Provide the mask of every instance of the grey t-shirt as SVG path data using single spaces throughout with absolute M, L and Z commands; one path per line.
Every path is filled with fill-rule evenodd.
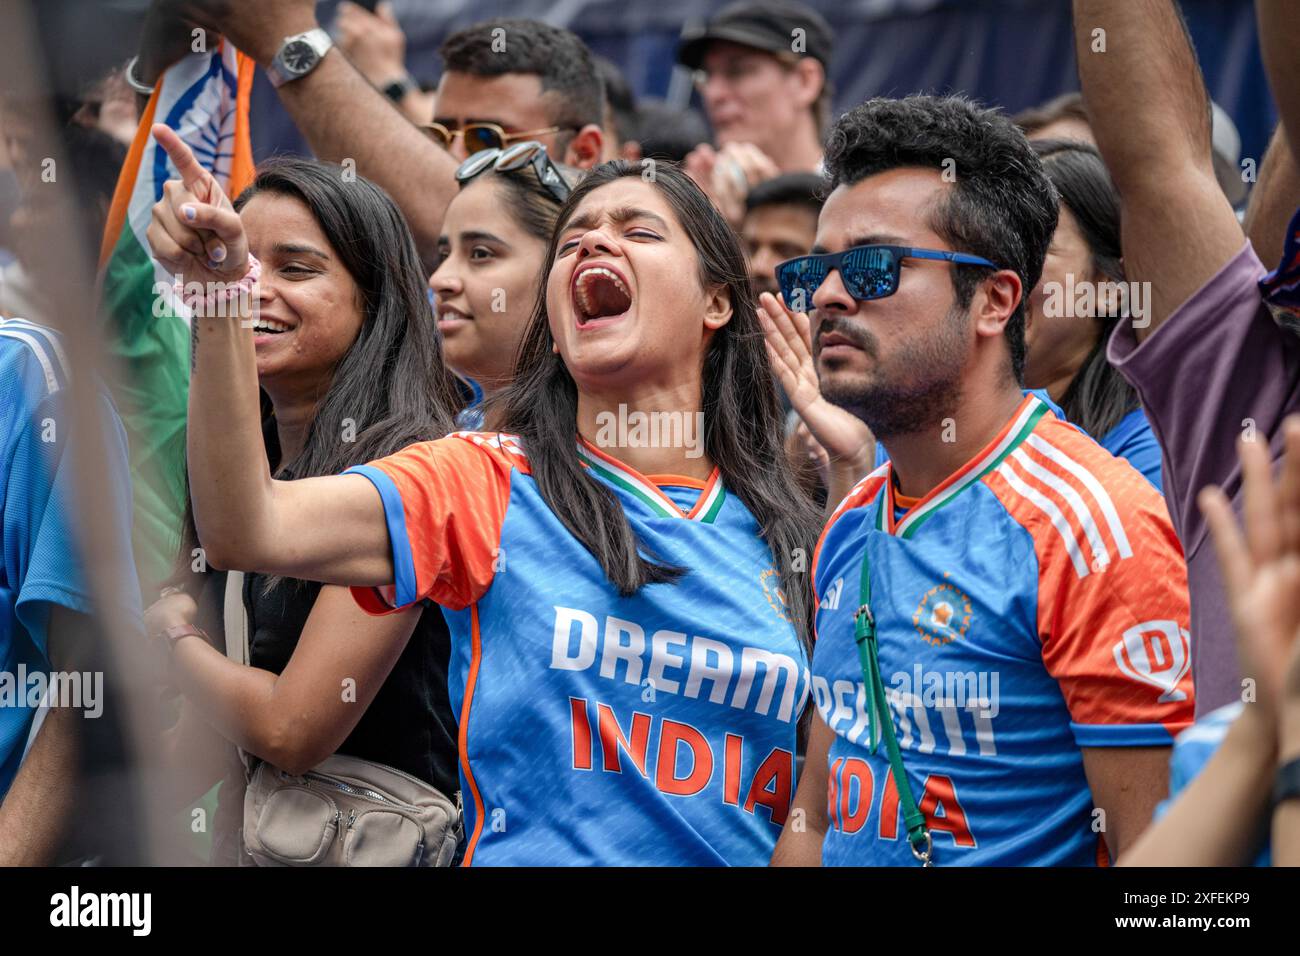
M 1269 441 L 1275 461 L 1281 453 L 1280 424 L 1287 415 L 1300 409 L 1300 337 L 1281 329 L 1266 306 L 1257 282 L 1267 273 L 1248 241 L 1240 252 L 1172 314 L 1160 328 L 1139 345 L 1130 324 L 1119 324 L 1109 342 L 1108 358 L 1136 389 L 1162 450 L 1164 494 L 1187 560 L 1191 607 L 1191 643 L 1197 717 L 1242 698 L 1242 686 L 1229 607 L 1224 594 L 1213 544 L 1195 499 L 1201 488 L 1211 484 L 1222 486 L 1240 514 L 1241 480 L 1235 442 L 1247 431 Z

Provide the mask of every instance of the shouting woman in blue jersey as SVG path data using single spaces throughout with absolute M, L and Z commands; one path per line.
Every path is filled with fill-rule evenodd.
M 251 337 L 238 318 L 200 318 L 191 386 L 189 464 L 198 534 L 212 564 L 354 586 L 361 606 L 378 613 L 428 600 L 443 606 L 453 637 L 449 690 L 458 715 L 469 864 L 763 864 L 790 809 L 798 721 L 807 700 L 811 592 L 806 571 L 817 524 L 782 454 L 779 410 L 737 240 L 701 192 L 678 169 L 613 163 L 598 168 L 568 197 L 542 271 L 543 289 L 500 410 L 501 433 L 459 433 L 336 476 L 281 483 L 270 476 L 261 438 Z M 173 201 L 196 210 L 194 217 L 175 216 L 178 252 L 167 264 L 188 281 L 250 284 L 256 273 L 238 217 L 180 146 L 172 157 L 187 189 Z

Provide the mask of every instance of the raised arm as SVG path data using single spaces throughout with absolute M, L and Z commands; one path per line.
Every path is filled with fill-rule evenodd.
M 1300 168 L 1284 129 L 1279 125 L 1259 166 L 1258 181 L 1251 193 L 1243 222 L 1243 227 L 1262 263 L 1269 268 L 1276 267 L 1282 260 L 1286 235 L 1290 223 L 1300 205 Z
M 1293 156 L 1300 157 L 1300 58 L 1296 55 L 1300 47 L 1300 6 L 1292 0 L 1257 0 L 1256 7 L 1262 56 L 1275 101 L 1278 107 L 1282 125 L 1288 137 Z
M 417 606 L 395 614 L 377 617 L 362 612 L 346 589 L 325 586 L 321 590 L 289 662 L 281 675 L 236 663 L 197 636 L 180 638 L 172 652 L 173 675 L 188 699 L 221 734 L 245 750 L 290 773 L 303 773 L 336 751 L 353 730 L 400 657 L 424 608 Z
M 340 163 L 351 159 L 358 173 L 383 186 L 406 216 L 426 265 L 436 261 L 437 242 L 445 210 L 457 188 L 454 178 L 456 163 L 448 153 L 429 139 L 359 73 L 338 49 L 332 49 L 312 72 L 279 88 L 280 100 L 319 158 Z M 165 7 L 181 7 L 195 21 L 227 38 L 264 67 L 272 61 L 284 38 L 318 28 L 313 0 L 194 0 L 178 5 L 175 0 L 160 0 Z M 168 64 L 147 63 L 142 53 L 138 78 L 148 83 L 156 78 L 145 71 L 146 64 L 158 69 Z
M 379 496 L 368 480 L 354 474 L 278 482 L 271 477 L 261 433 L 256 364 L 249 318 L 256 301 L 256 293 L 237 296 L 212 313 L 194 317 L 188 428 L 188 463 L 197 532 L 210 565 L 344 584 L 377 585 L 393 582 L 386 524 Z M 219 289 L 241 281 L 250 266 L 242 221 L 216 183 L 172 130 L 156 124 L 152 132 L 170 156 L 182 179 L 167 182 L 162 200 L 156 204 L 147 234 L 154 257 L 190 288 Z
M 1076 52 L 1083 95 L 1093 133 L 1122 199 L 1122 245 L 1128 281 L 1151 283 L 1149 323 L 1134 323 L 1139 341 L 1150 335 L 1171 313 L 1241 250 L 1245 236 L 1215 178 L 1212 162 L 1210 104 L 1186 28 L 1172 0 L 1074 0 Z
M 1260 259 L 1269 269 L 1277 266 L 1283 257 L 1283 244 L 1289 224 L 1300 205 L 1300 60 L 1295 53 L 1300 47 L 1300 6 L 1287 0 L 1259 0 L 1256 5 L 1261 49 L 1272 92 L 1279 109 L 1280 122 L 1272 142 L 1259 168 L 1258 183 L 1252 193 L 1244 225 Z

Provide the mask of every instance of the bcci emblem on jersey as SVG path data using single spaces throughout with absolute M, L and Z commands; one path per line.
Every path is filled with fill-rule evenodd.
M 913 615 L 913 625 L 924 641 L 936 647 L 943 646 L 967 634 L 972 616 L 971 600 L 966 593 L 946 582 L 929 589 L 922 598 Z
M 788 606 L 782 585 L 779 571 L 775 568 L 769 568 L 761 573 L 760 578 L 765 596 L 770 606 L 779 618 L 788 623 L 793 623 L 789 615 Z

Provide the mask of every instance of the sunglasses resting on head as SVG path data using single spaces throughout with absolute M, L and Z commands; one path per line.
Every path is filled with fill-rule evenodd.
M 796 311 L 809 311 L 814 293 L 833 270 L 839 270 L 845 290 L 856 300 L 865 301 L 891 296 L 898 290 L 902 259 L 940 260 L 995 269 L 1001 268 L 984 258 L 965 253 L 890 245 L 864 245 L 847 249 L 837 253 L 811 254 L 784 261 L 775 268 L 775 275 L 785 303 Z
M 531 165 L 541 186 L 559 203 L 564 203 L 571 191 L 556 165 L 550 158 L 546 147 L 536 140 L 518 143 L 505 149 L 489 149 L 473 153 L 463 161 L 456 171 L 455 177 L 458 183 L 463 185 L 490 168 L 502 172 L 511 172 Z

